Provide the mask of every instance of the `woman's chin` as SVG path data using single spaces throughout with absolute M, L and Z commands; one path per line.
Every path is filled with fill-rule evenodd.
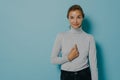
M 78 29 L 76 28 L 80 28 L 80 26 L 73 26 L 73 28 Z

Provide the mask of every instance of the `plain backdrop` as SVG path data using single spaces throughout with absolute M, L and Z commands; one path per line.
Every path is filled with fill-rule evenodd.
M 80 4 L 83 9 L 85 14 L 85 18 L 83 24 L 83 29 L 87 32 L 93 35 L 96 41 L 97 53 L 98 66 L 99 74 L 99 80 L 120 80 L 120 74 L 119 76 L 120 68 L 120 62 L 119 64 L 120 58 L 120 25 L 120 4 L 119 6 L 120 1 L 118 0 L 0 0 L 0 80 L 59 80 L 60 70 L 60 66 L 51 64 L 50 59 L 52 49 L 56 36 L 59 32 L 63 32 L 69 30 L 69 23 L 66 17 L 67 11 L 70 6 L 74 4 Z

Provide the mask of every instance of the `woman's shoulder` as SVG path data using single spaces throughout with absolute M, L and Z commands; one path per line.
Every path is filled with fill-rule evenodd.
M 85 32 L 83 32 L 86 37 L 90 39 L 95 37 L 91 34 L 84 31 Z
M 60 32 L 56 35 L 60 36 L 63 36 L 67 34 L 68 32 L 69 31 L 63 31 L 65 32 Z
M 57 33 L 57 36 L 63 36 L 64 34 L 64 32 L 61 32 Z
M 59 32 L 58 34 L 57 32 L 57 37 L 60 38 L 61 38 L 67 34 L 67 32 Z

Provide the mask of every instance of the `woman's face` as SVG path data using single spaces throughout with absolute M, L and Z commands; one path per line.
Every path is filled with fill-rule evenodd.
M 68 19 L 70 23 L 71 26 L 76 29 L 80 27 L 82 23 L 83 19 L 83 17 L 81 11 L 77 10 L 73 11 L 70 11 L 69 14 Z

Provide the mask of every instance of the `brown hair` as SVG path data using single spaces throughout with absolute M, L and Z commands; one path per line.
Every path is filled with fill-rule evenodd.
M 84 13 L 82 7 L 79 5 L 72 5 L 69 9 L 67 13 L 67 18 L 69 18 L 69 15 L 70 11 L 74 11 L 77 10 L 81 11 L 83 19 L 84 17 Z

